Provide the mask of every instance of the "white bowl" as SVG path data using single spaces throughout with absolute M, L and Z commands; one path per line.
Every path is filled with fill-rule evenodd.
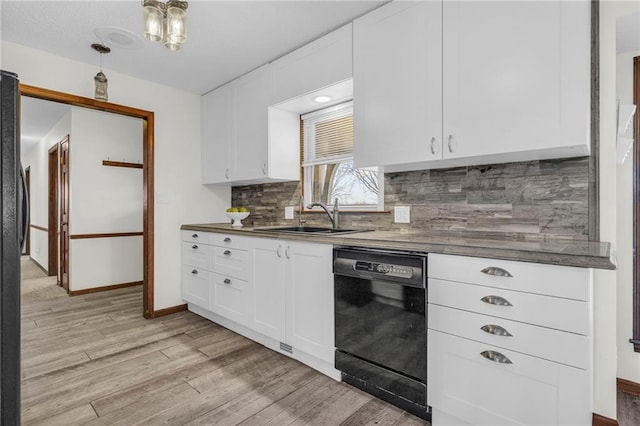
M 228 218 L 232 220 L 232 227 L 242 227 L 243 225 L 240 221 L 246 218 L 250 215 L 250 212 L 225 212 L 225 214 Z

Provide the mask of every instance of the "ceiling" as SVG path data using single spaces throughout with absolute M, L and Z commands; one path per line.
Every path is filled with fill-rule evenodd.
M 188 1 L 188 40 L 179 52 L 171 52 L 160 43 L 154 43 L 141 39 L 143 11 L 140 0 L 112 1 L 12 1 L 2 0 L 0 29 L 2 39 L 87 63 L 99 65 L 99 54 L 90 48 L 90 44 L 103 41 L 112 48 L 112 52 L 103 57 L 103 67 L 106 75 L 111 70 L 174 87 L 198 94 L 203 94 L 229 81 L 279 57 L 349 22 L 387 2 L 366 0 L 352 1 L 321 0 L 301 1 Z M 129 37 L 130 45 L 117 45 L 118 37 L 100 36 L 107 39 L 102 41 L 93 31 L 106 27 L 116 27 L 122 41 Z
M 618 17 L 616 21 L 616 49 L 618 54 L 628 52 L 640 51 L 640 12 L 636 12 L 631 14 Z

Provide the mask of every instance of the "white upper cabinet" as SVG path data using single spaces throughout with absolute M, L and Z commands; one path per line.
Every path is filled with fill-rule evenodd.
M 442 159 L 442 3 L 431 2 L 393 2 L 354 21 L 354 158 L 357 167 L 382 165 Z
M 587 0 L 537 2 L 446 2 L 392 3 L 354 21 L 354 84 L 355 160 L 357 167 L 385 165 L 388 171 L 589 155 L 590 95 L 590 4 Z
M 272 63 L 275 85 L 275 96 L 274 103 L 278 103 L 333 84 L 352 77 L 352 25 L 348 24 L 337 30 L 296 50 Z
M 232 87 L 227 85 L 220 88 L 202 97 L 202 183 L 207 184 L 214 183 L 227 182 L 234 178 L 231 173 L 235 173 L 235 152 L 234 92 Z

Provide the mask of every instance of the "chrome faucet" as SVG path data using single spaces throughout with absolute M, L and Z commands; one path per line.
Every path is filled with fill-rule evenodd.
M 312 209 L 314 207 L 321 207 L 325 212 L 331 221 L 333 229 L 339 229 L 339 205 L 338 198 L 334 198 L 333 215 L 325 204 L 318 202 L 313 203 L 307 206 L 308 209 Z

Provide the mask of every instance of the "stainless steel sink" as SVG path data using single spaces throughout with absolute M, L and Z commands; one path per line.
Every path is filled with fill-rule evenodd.
M 301 234 L 326 234 L 330 235 L 337 234 L 344 234 L 364 232 L 371 231 L 367 229 L 337 229 L 326 227 L 315 227 L 309 226 L 297 227 L 293 227 L 287 227 L 265 228 L 256 228 L 256 230 L 266 232 L 286 233 Z

